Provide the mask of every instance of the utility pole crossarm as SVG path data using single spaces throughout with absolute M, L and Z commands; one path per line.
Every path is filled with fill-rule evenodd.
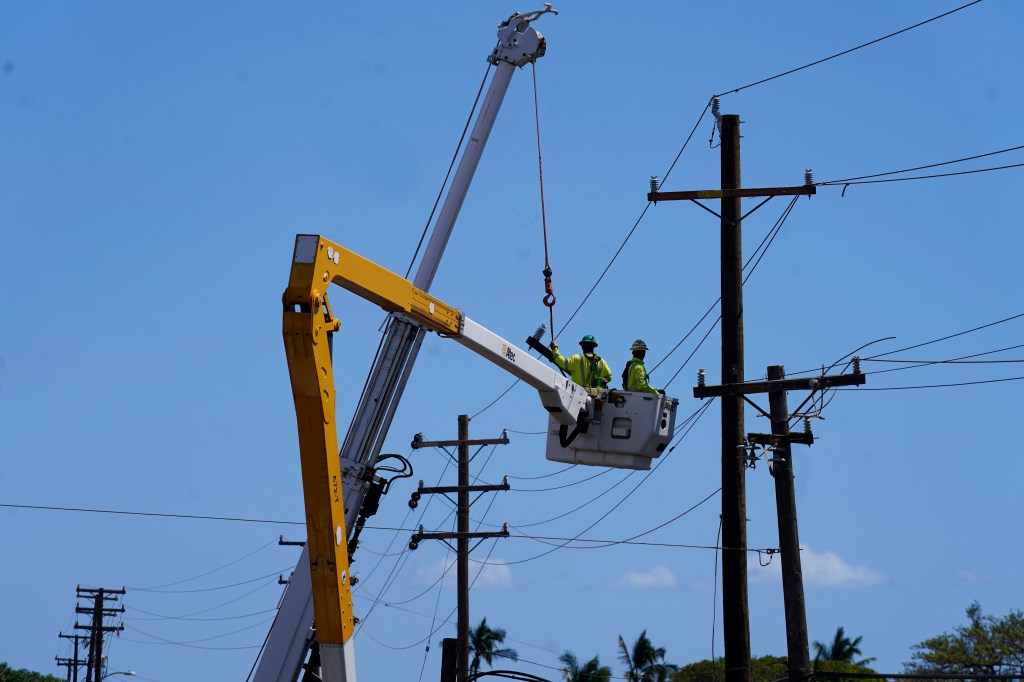
M 647 198 L 650 202 L 707 199 L 727 199 L 757 197 L 812 195 L 816 194 L 816 187 L 812 185 L 765 188 L 748 188 L 665 192 L 659 191 L 648 193 Z
M 471 485 L 465 487 L 457 486 L 425 487 L 420 487 L 417 492 L 421 494 L 436 494 L 457 493 L 464 490 L 468 492 L 479 492 L 506 491 L 510 490 L 510 485 L 506 482 L 501 484 Z
M 412 449 L 417 449 L 429 447 L 455 447 L 463 443 L 458 440 L 426 441 L 414 439 L 411 444 Z M 465 445 L 472 446 L 499 445 L 507 445 L 510 441 L 506 435 L 500 438 L 490 439 L 476 439 L 465 441 Z
M 753 445 L 767 445 L 776 446 L 796 444 L 813 445 L 814 439 L 813 433 L 801 432 L 799 433 L 777 434 L 748 433 L 747 438 L 748 442 Z
M 505 538 L 511 536 L 506 526 L 500 531 L 482 532 L 468 532 L 464 533 L 458 532 L 440 532 L 416 533 L 412 536 L 414 541 L 419 541 L 431 539 L 435 540 L 458 539 L 479 539 L 496 538 L 500 537 Z
M 826 375 L 808 378 L 754 381 L 735 384 L 726 384 L 714 386 L 697 386 L 693 388 L 693 394 L 695 398 L 703 398 L 744 395 L 777 391 L 800 390 L 823 390 L 843 386 L 858 386 L 866 383 L 866 376 L 861 372 L 856 372 L 848 375 Z

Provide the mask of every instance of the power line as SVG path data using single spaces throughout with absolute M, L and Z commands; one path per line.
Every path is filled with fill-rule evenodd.
M 276 608 L 258 611 L 250 613 L 231 616 L 204 618 L 194 618 L 178 616 L 169 616 L 130 606 L 125 607 L 130 611 L 137 612 L 153 616 L 152 618 L 133 616 L 133 620 L 153 621 L 160 620 L 177 620 L 207 622 L 217 621 L 234 620 L 261 615 L 277 611 Z
M 178 642 L 159 637 L 143 631 L 126 624 L 125 628 L 159 641 L 150 641 L 140 640 L 122 637 L 123 640 L 135 643 L 157 645 L 161 644 L 168 645 L 173 645 L 196 649 L 209 650 L 221 650 L 225 651 L 236 650 L 245 650 L 258 649 L 262 645 L 227 647 L 207 646 Z
M 1024 313 L 1020 313 L 996 321 L 978 326 L 959 332 L 928 341 L 863 358 L 865 360 L 871 360 L 937 343 L 1001 324 L 1024 317 Z
M 759 245 L 747 260 L 742 269 L 749 271 L 744 278 L 742 283 L 744 286 L 756 270 L 763 257 L 774 241 L 791 213 L 799 196 L 794 196 L 764 237 Z M 721 320 L 720 314 L 715 321 L 682 364 L 664 385 L 666 388 L 674 381 L 711 334 Z M 700 324 L 721 301 L 721 297 L 719 297 L 697 323 L 670 352 L 674 352 L 681 344 Z M 655 370 L 664 359 L 654 367 Z
M 607 511 L 591 524 L 578 533 L 575 537 L 578 538 L 584 533 L 590 530 L 613 512 L 635 493 L 636 491 L 667 460 L 668 452 L 664 457 L 657 462 L 637 484 L 637 485 Z M 565 546 L 561 545 L 529 558 L 513 561 L 506 562 L 507 565 L 514 565 L 529 562 L 544 557 Z M 694 425 L 706 411 L 706 405 L 700 415 L 693 421 Z M 680 437 L 680 441 L 689 433 L 689 429 Z M 620 482 L 627 480 L 634 472 L 632 472 L 624 478 Z M 568 540 L 566 543 L 573 540 Z
M 272 540 L 239 558 L 224 565 L 207 572 L 188 578 L 171 583 L 155 586 L 148 588 L 132 588 L 135 589 L 160 590 L 161 589 L 178 585 L 210 575 L 240 562 L 264 549 L 274 543 L 274 538 Z
M 875 375 L 933 366 L 939 364 L 991 364 L 1010 363 L 1014 364 L 1024 362 L 1024 360 L 969 360 L 973 358 L 1003 352 L 1024 347 L 1024 343 L 999 349 L 966 355 L 951 359 L 928 361 L 921 360 L 915 361 L 895 359 L 878 359 L 862 360 L 862 362 L 891 363 L 910 363 L 910 366 L 871 371 L 866 373 Z
M 238 517 L 232 517 L 146 512 L 87 508 L 53 506 L 0 503 L 0 507 L 10 508 L 44 510 L 81 512 L 152 517 L 224 521 L 269 524 L 296 525 L 305 525 L 305 522 L 261 519 Z
M 886 176 L 911 172 L 949 165 L 1014 151 L 1024 149 L 1024 145 L 1004 149 L 961 158 L 957 159 L 910 168 L 867 175 L 840 179 L 817 183 L 819 185 L 838 185 L 851 183 L 855 181 L 871 179 Z
M 897 31 L 846 50 L 798 67 L 722 93 L 722 95 L 733 94 L 795 73 L 837 58 L 883 41 L 922 26 L 960 11 L 979 3 L 983 0 L 975 0 L 964 5 Z
M 250 591 L 215 606 L 178 616 L 165 616 L 169 619 L 186 619 L 190 617 L 210 612 L 239 601 L 272 584 L 276 583 L 276 578 L 272 578 L 266 582 Z
M 560 334 L 566 329 L 585 304 L 601 282 L 616 260 L 653 204 L 649 200 L 646 205 L 620 245 L 591 288 L 558 332 Z M 673 161 L 662 177 L 662 182 L 667 180 L 683 152 L 688 145 L 711 105 L 710 98 Z M 558 335 L 552 329 L 552 340 Z
M 176 594 L 197 593 L 214 591 L 231 588 L 260 581 L 273 576 L 277 576 L 286 571 L 291 567 L 284 567 L 286 568 L 276 570 L 269 574 L 251 579 L 221 586 L 207 588 L 180 590 L 173 590 L 133 587 L 129 586 L 128 589 L 137 592 L 155 593 L 164 594 Z
M 938 338 L 870 356 L 862 357 L 861 362 L 879 361 L 882 357 L 930 345 L 988 328 L 1024 317 L 1024 313 L 1019 313 L 1002 319 Z M 849 357 L 857 353 L 865 347 L 884 341 L 893 340 L 897 337 L 891 336 L 875 340 L 865 344 L 845 355 L 830 365 L 828 369 L 830 370 Z M 966 359 L 1024 347 L 1024 343 L 986 352 L 962 356 L 956 359 Z M 789 373 L 793 375 L 822 372 L 821 367 Z M 876 374 L 884 373 L 888 371 L 897 371 L 905 368 L 899 368 L 895 370 L 881 370 L 871 373 Z
M 820 186 L 851 185 L 874 184 L 894 182 L 923 180 L 972 174 L 1002 170 L 1024 167 L 1024 163 L 1015 164 L 963 171 L 917 176 L 894 178 L 885 178 L 881 179 L 839 182 L 819 183 Z
M 397 603 L 408 603 L 416 600 L 423 596 L 439 583 L 442 583 L 445 576 L 455 564 L 451 565 L 447 565 L 442 574 L 436 581 L 429 586 L 423 591 L 415 596 L 405 600 Z M 383 599 L 383 597 L 390 588 L 394 585 L 394 580 L 391 580 L 390 585 L 387 580 L 377 596 L 374 604 L 366 615 L 363 619 L 364 622 L 376 606 L 379 601 Z M 489 463 L 490 460 L 496 450 L 497 445 L 492 445 L 492 446 L 487 456 L 484 461 L 481 465 L 478 471 L 478 474 L 483 472 L 483 471 Z M 484 512 L 480 520 L 476 521 L 477 525 L 477 531 L 484 523 L 483 519 L 486 517 L 494 503 L 496 497 L 492 496 L 489 503 Z M 395 579 L 397 579 L 397 573 L 401 571 L 396 562 L 396 568 L 393 572 L 395 575 Z M 444 523 L 452 516 L 454 512 L 452 512 L 441 522 Z M 450 553 L 446 553 L 446 562 L 448 557 Z M 426 513 L 426 507 L 423 512 Z M 443 500 L 447 498 L 442 497 Z M 488 556 L 491 554 L 489 552 Z M 406 561 L 408 558 L 406 556 Z M 430 635 L 428 635 L 429 640 Z M 428 504 L 429 506 L 429 499 Z M 421 520 L 422 522 L 422 515 Z M 442 476 L 443 479 L 443 473 Z M 493 552 L 493 546 L 492 549 Z
M 569 325 L 589 299 L 612 266 L 653 204 L 652 202 L 648 202 L 618 248 L 595 282 L 570 316 L 556 333 L 556 329 L 551 330 L 553 340 L 567 329 Z M 692 138 L 711 105 L 710 98 L 669 167 L 662 177 L 662 182 L 667 180 Z M 521 380 L 517 379 L 503 392 L 483 408 L 471 415 L 471 419 L 476 417 L 485 412 L 507 395 Z
M 589 481 L 609 473 L 614 469 L 611 468 L 606 468 L 591 476 L 572 482 L 563 485 L 546 488 L 534 489 L 529 489 L 513 488 L 512 491 L 517 492 L 546 492 L 564 489 L 585 483 Z
M 833 389 L 839 391 L 846 391 L 850 390 L 865 391 L 887 391 L 928 389 L 969 386 L 1013 381 L 1024 380 L 1024 376 L 1013 377 L 953 383 L 924 385 L 889 387 L 858 387 L 855 389 Z
M 453 154 L 448 170 L 440 188 L 421 235 L 405 275 L 405 279 L 408 279 L 434 216 L 457 159 L 478 104 L 492 66 L 489 61 L 484 75 L 479 87 L 456 148 Z
M 870 360 L 870 362 L 893 363 L 899 363 L 912 364 L 918 366 L 930 366 L 938 364 L 966 364 L 970 365 L 983 364 L 999 364 L 1004 363 L 1017 364 L 1024 363 L 1024 359 L 981 360 L 963 360 L 959 359 L 939 360 L 913 360 L 891 359 L 880 359 L 878 360 Z M 874 374 L 905 369 L 912 369 L 915 367 L 906 367 L 872 372 Z M 998 351 L 989 351 L 992 352 L 1000 352 Z

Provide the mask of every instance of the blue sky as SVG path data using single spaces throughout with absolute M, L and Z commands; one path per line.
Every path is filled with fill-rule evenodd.
M 498 20 L 536 6 L 507 3 L 52 3 L 0 6 L 1 235 L 0 416 L 0 503 L 300 521 L 303 517 L 294 417 L 280 333 L 280 303 L 296 232 L 321 233 L 396 271 L 405 272 L 482 77 Z M 914 643 L 958 625 L 973 599 L 997 615 L 1024 604 L 1013 533 L 1024 466 L 1014 450 L 1021 384 L 1016 381 L 914 390 L 891 389 L 1018 377 L 1020 363 L 935 365 L 870 375 L 866 388 L 839 393 L 816 424 L 817 444 L 794 455 L 810 636 L 825 641 L 842 625 L 884 671 L 899 672 Z M 511 428 L 511 445 L 480 453 L 474 474 L 489 482 L 509 474 L 514 490 L 477 503 L 473 518 L 544 538 L 582 537 L 618 540 L 650 529 L 711 498 L 643 540 L 677 546 L 631 545 L 549 551 L 551 540 L 519 538 L 481 544 L 473 559 L 489 559 L 472 593 L 472 615 L 506 629 L 528 672 L 555 679 L 559 652 L 598 656 L 619 675 L 615 642 L 647 633 L 678 664 L 721 654 L 721 616 L 715 617 L 715 551 L 677 545 L 715 546 L 718 527 L 719 411 L 713 404 L 651 476 L 558 466 L 543 459 L 544 412 L 524 385 L 485 410 L 511 379 L 449 340 L 426 340 L 386 449 L 407 456 L 412 434 L 454 439 L 458 413 L 472 414 L 471 436 L 494 437 Z M 568 0 L 538 25 L 550 47 L 537 68 L 556 325 L 565 324 L 643 212 L 649 175 L 664 175 L 710 97 L 877 38 L 963 4 L 946 2 L 715 3 L 655 2 L 636 5 Z M 828 188 L 798 202 L 745 288 L 747 377 L 758 378 L 773 363 L 795 372 L 826 366 L 867 342 L 894 335 L 863 353 L 894 351 L 1021 314 L 1017 194 L 1024 168 L 937 179 Z M 153 680 L 245 679 L 297 553 L 275 539 L 303 537 L 301 526 L 3 508 L 5 555 L 0 571 L 6 613 L 0 661 L 49 672 L 74 621 L 75 586 L 127 587 L 125 630 L 109 649 L 110 666 Z M 810 167 L 820 182 L 937 163 L 1021 145 L 1022 4 L 988 0 L 939 21 L 804 71 L 723 97 L 722 111 L 742 116 L 744 186 L 796 185 Z M 531 75 L 524 69 L 514 79 L 431 293 L 502 335 L 519 342 L 546 318 Z M 651 345 L 647 366 L 655 367 L 718 297 L 718 224 L 692 203 L 651 207 L 564 336 L 564 348 L 592 332 L 617 377 L 636 336 Z M 441 499 L 408 513 L 409 481 L 396 484 L 357 554 L 360 680 L 435 679 L 455 589 L 433 585 L 449 558 L 439 542 L 406 553 L 407 533 L 380 529 L 451 524 Z M 339 423 L 347 425 L 379 337 L 382 312 L 339 289 L 332 304 L 344 324 L 335 344 Z M 750 617 L 753 653 L 782 655 L 786 644 L 777 560 L 762 571 L 751 555 Z M 690 395 L 698 366 L 719 382 L 718 331 L 682 366 L 708 328 L 709 319 L 653 372 L 652 381 L 680 398 L 684 417 L 701 407 Z M 1024 317 L 885 358 L 943 361 L 1024 344 Z M 664 188 L 716 188 L 720 154 L 708 144 L 712 121 L 705 115 Z M 749 546 L 777 547 L 773 483 L 763 465 L 748 473 Z M 787 205 L 777 198 L 744 222 L 745 253 L 751 255 Z M 413 454 L 414 480 L 455 482 L 443 452 Z M 931 172 L 1021 164 L 1021 150 Z M 975 358 L 1017 360 L 1024 348 Z M 867 361 L 871 373 L 906 365 Z M 748 409 L 748 431 L 768 426 Z

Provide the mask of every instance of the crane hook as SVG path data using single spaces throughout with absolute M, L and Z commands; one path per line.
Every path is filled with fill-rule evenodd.
M 553 308 L 556 302 L 556 298 L 553 292 L 553 287 L 551 277 L 553 273 L 550 267 L 546 267 L 541 273 L 544 275 L 545 295 L 543 299 L 543 304 L 549 308 Z

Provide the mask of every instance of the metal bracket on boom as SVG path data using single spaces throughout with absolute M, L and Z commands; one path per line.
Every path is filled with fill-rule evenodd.
M 550 3 L 545 3 L 545 9 L 523 14 L 515 13 L 507 20 L 499 24 L 498 44 L 487 60 L 492 64 L 499 62 L 506 62 L 518 67 L 535 61 L 546 53 L 546 41 L 542 35 L 530 26 L 530 23 L 546 13 L 558 14 L 557 10 L 553 9 Z

